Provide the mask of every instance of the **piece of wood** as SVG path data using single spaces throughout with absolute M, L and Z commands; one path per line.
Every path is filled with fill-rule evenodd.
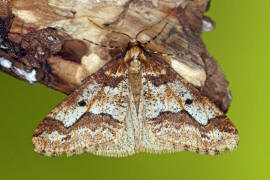
M 33 83 L 41 83 L 53 89 L 69 94 L 80 85 L 86 77 L 95 72 L 115 56 L 124 50 L 132 37 L 142 42 L 152 41 L 146 46 L 150 50 L 166 57 L 168 63 L 185 79 L 199 89 L 202 93 L 219 106 L 222 111 L 226 112 L 230 105 L 231 100 L 228 88 L 228 82 L 213 57 L 208 53 L 204 44 L 201 39 L 201 32 L 213 29 L 214 25 L 210 18 L 203 15 L 209 9 L 209 0 L 182 0 L 178 1 L 168 0 L 141 0 L 101 1 L 90 0 L 86 1 L 34 0 L 0 0 L 0 58 L 0 70 L 18 78 Z

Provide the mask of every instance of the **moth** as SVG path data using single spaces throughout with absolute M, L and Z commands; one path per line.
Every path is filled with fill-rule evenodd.
M 181 77 L 160 54 L 149 50 L 146 43 L 138 41 L 137 38 L 130 38 L 127 48 L 121 53 L 115 57 L 95 73 L 89 76 L 80 87 L 71 94 L 48 114 L 34 132 L 32 140 L 36 152 L 48 156 L 55 156 L 64 153 L 68 155 L 80 154 L 84 152 L 90 152 L 97 155 L 122 157 L 141 152 L 158 153 L 176 152 L 184 150 L 213 155 L 217 154 L 221 151 L 233 150 L 237 147 L 239 139 L 237 130 L 229 119 L 219 108 L 206 97 L 202 96 L 198 89 Z

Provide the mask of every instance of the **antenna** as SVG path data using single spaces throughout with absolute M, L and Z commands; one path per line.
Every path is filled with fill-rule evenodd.
M 179 6 L 177 4 L 172 10 L 172 11 L 160 20 L 157 22 L 151 25 L 146 28 L 145 28 L 138 32 L 135 38 L 137 41 L 138 36 L 145 31 L 146 31 L 161 23 L 162 22 L 174 13 L 174 10 Z M 116 31 L 109 29 L 106 28 L 96 23 L 90 19 L 88 17 L 88 21 L 92 23 L 92 24 L 100 29 L 113 33 L 124 35 L 128 37 L 130 41 L 132 39 L 133 39 L 132 37 L 125 33 Z M 147 41 L 141 44 L 146 45 L 149 43 L 154 40 L 161 35 L 161 34 L 165 29 L 168 24 L 168 22 L 166 22 L 159 33 L 154 36 L 154 37 Z M 112 49 L 115 48 L 122 48 L 119 46 L 108 46 L 102 45 L 86 39 L 83 39 L 95 45 L 103 47 L 108 47 Z
M 143 43 L 145 45 L 156 39 L 159 35 L 160 37 L 160 35 L 164 30 L 168 24 L 169 23 L 166 23 L 158 34 L 157 33 L 154 37 L 147 41 Z
M 113 33 L 124 35 L 128 37 L 129 39 L 133 39 L 127 34 L 122 32 L 119 32 L 109 29 L 106 28 L 101 26 L 90 19 L 88 17 L 88 21 L 98 28 L 103 30 L 106 31 Z M 122 47 L 120 46 L 108 46 L 97 43 L 87 39 L 82 39 L 88 42 L 97 46 L 98 46 L 111 49 L 121 49 L 123 51 Z
M 101 26 L 90 19 L 88 18 L 89 21 L 94 25 L 100 29 L 104 30 L 105 31 L 111 32 L 112 33 L 121 34 L 126 36 L 130 39 L 132 39 L 128 34 L 121 32 L 119 32 L 109 29 L 106 28 Z
M 176 7 L 172 9 L 173 10 L 159 21 L 151 25 L 144 29 L 143 29 L 140 31 L 139 32 L 136 36 L 135 38 L 137 39 L 139 35 L 143 32 L 148 30 L 161 23 L 162 22 L 174 13 L 174 11 L 178 6 L 177 4 Z M 160 32 L 151 39 L 146 42 L 142 43 L 145 45 L 147 44 L 158 37 L 164 30 L 168 24 L 168 22 L 166 22 L 166 23 L 163 27 Z

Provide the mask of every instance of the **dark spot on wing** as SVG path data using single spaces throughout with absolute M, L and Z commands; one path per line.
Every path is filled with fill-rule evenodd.
M 82 106 L 86 106 L 86 102 L 83 100 L 77 103 L 79 104 L 77 105 Z
M 104 23 L 103 26 L 108 27 L 111 25 L 108 23 Z
M 193 100 L 191 99 L 186 99 L 185 104 L 187 105 L 191 105 L 193 102 Z

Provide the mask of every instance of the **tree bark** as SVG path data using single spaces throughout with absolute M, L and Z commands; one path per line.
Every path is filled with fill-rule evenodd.
M 136 37 L 138 41 L 143 42 L 152 41 L 147 46 L 149 50 L 158 52 L 162 54 L 167 54 L 166 60 L 181 76 L 200 90 L 202 94 L 206 96 L 216 104 L 222 111 L 226 112 L 230 106 L 231 98 L 228 88 L 228 82 L 215 60 L 207 51 L 205 45 L 201 39 L 201 32 L 214 29 L 214 22 L 203 14 L 209 9 L 209 0 L 181 0 L 177 1 L 171 0 L 126 0 L 114 1 L 90 0 L 86 1 L 34 0 L 0 0 L 0 70 L 5 72 L 19 79 L 28 81 L 30 83 L 41 83 L 50 88 L 69 94 L 81 84 L 85 78 L 95 72 L 113 57 L 124 51 L 130 39 Z

